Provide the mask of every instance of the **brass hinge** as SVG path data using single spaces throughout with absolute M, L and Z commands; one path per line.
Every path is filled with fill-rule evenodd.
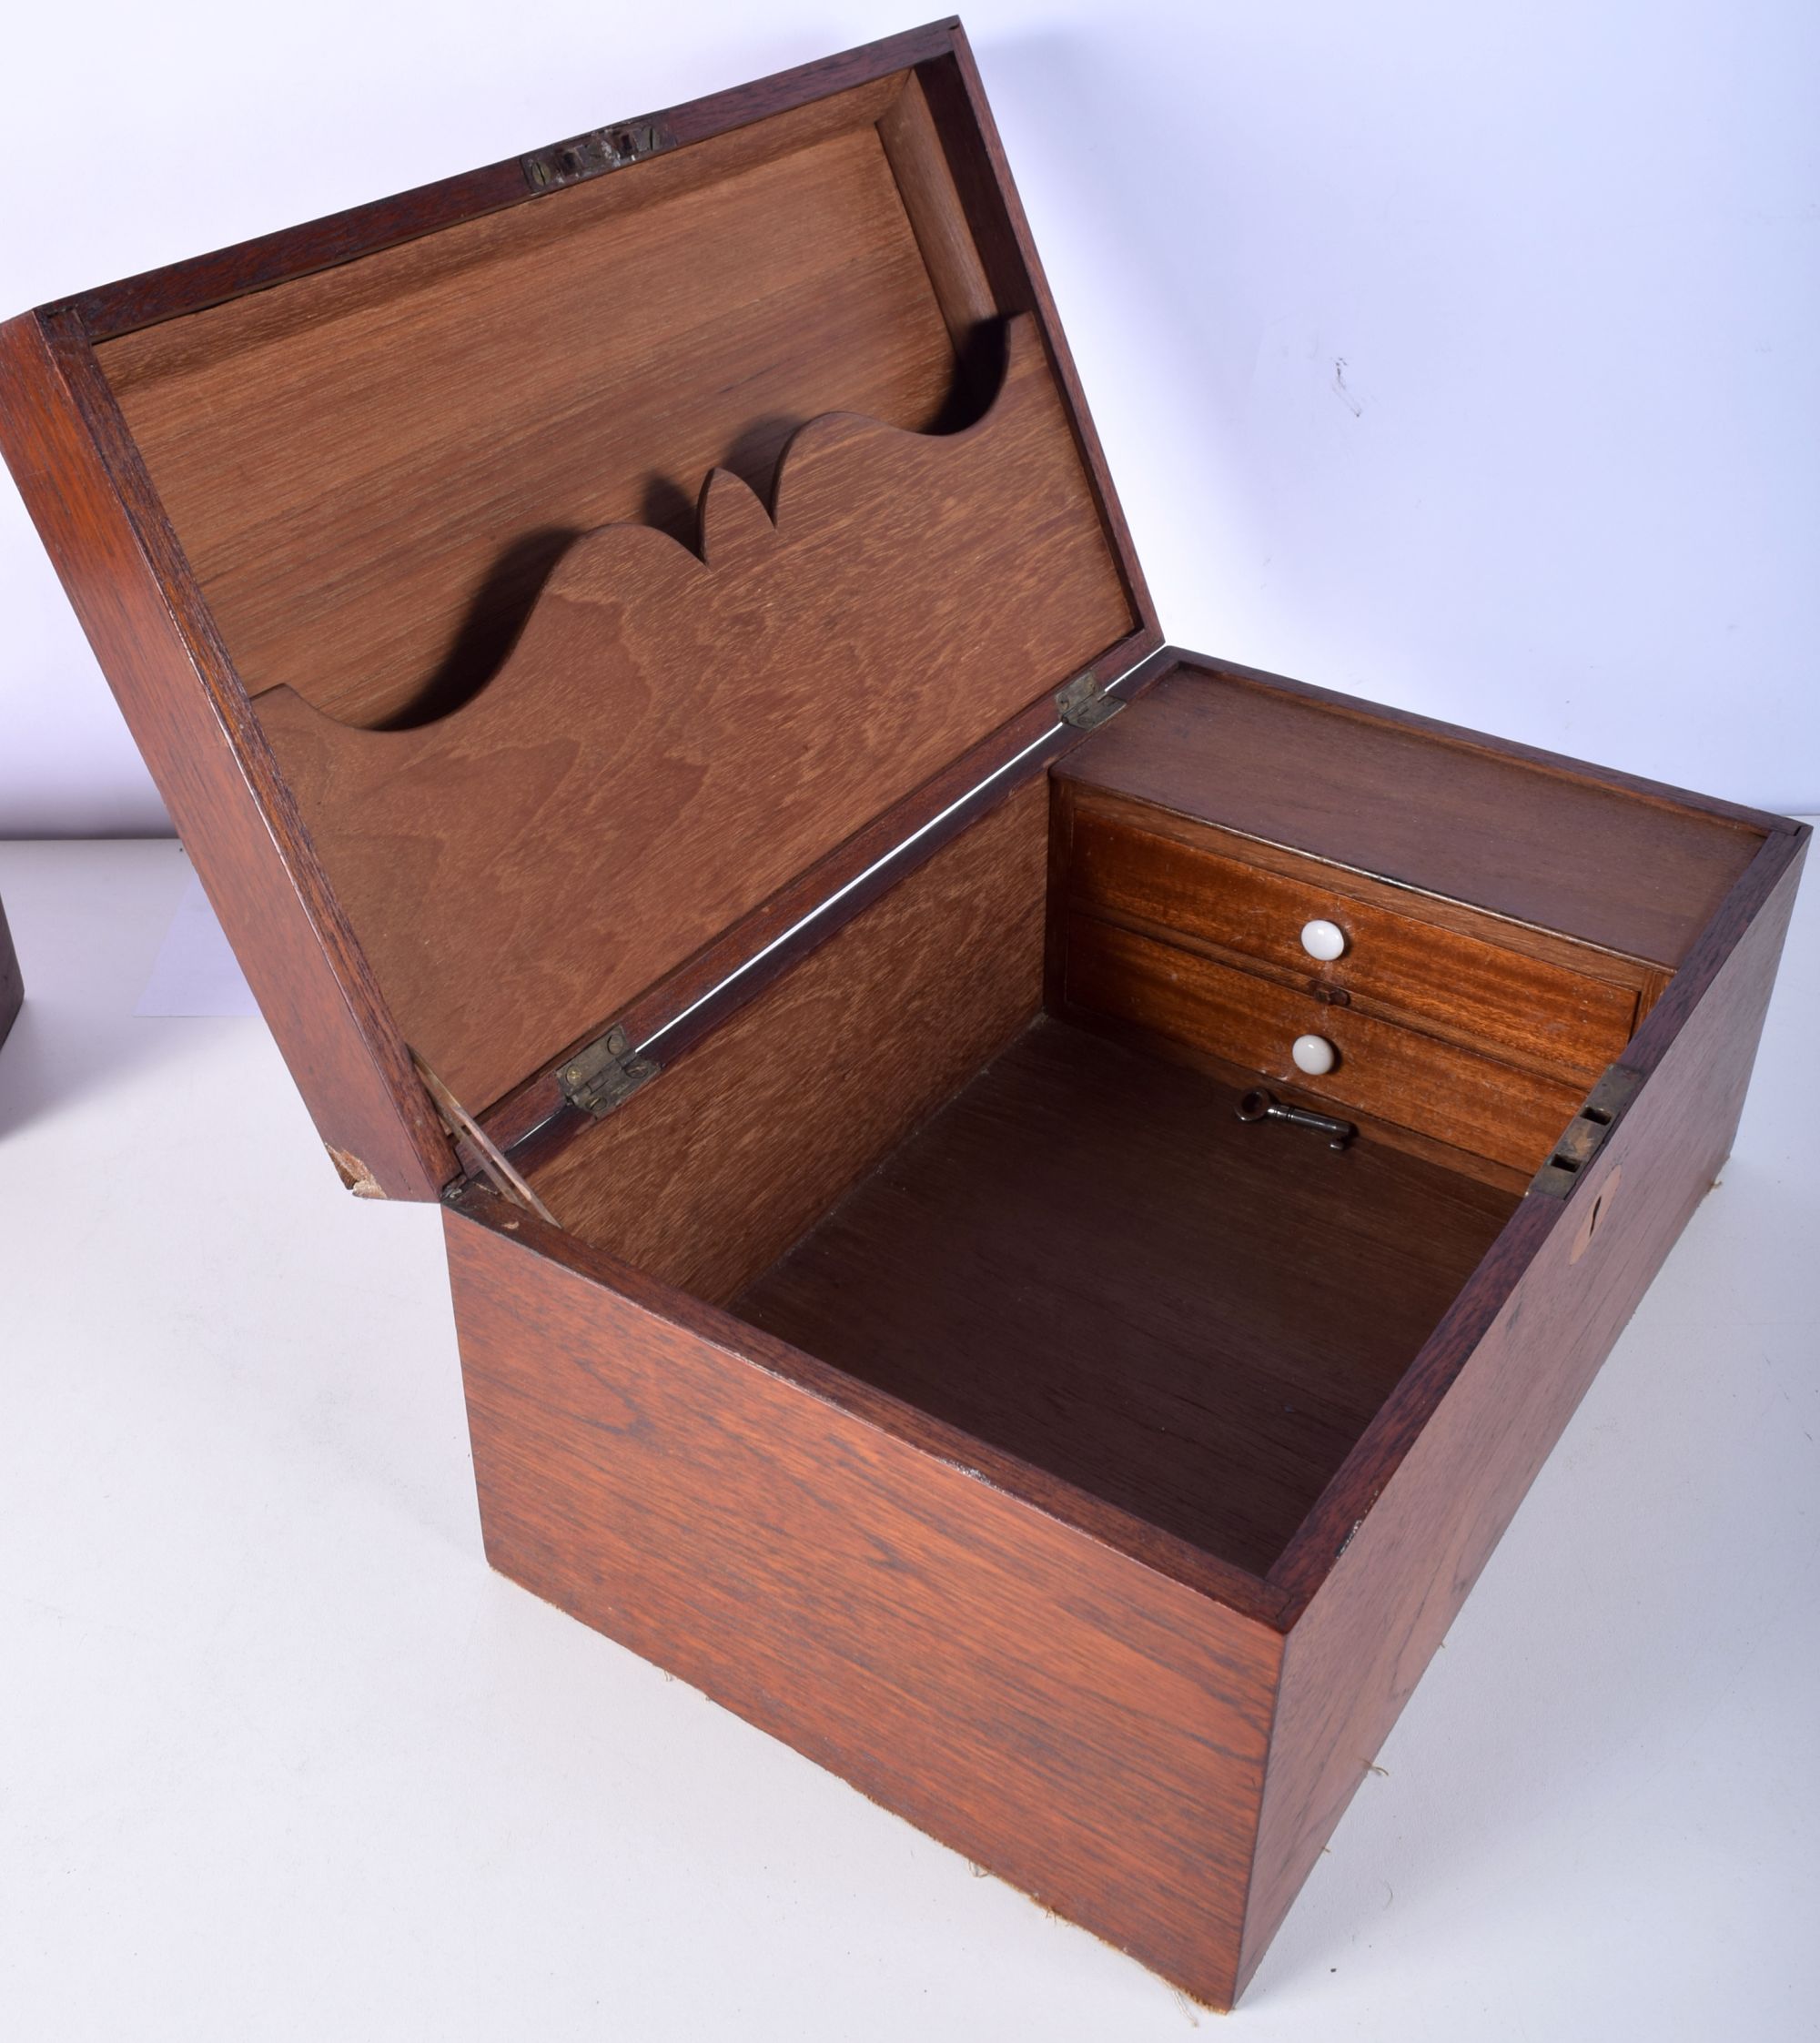
M 1564 1199 L 1583 1174 L 1644 1082 L 1644 1075 L 1613 1064 L 1605 1070 L 1532 1180 L 1529 1191 Z
M 1057 714 L 1064 723 L 1082 730 L 1093 729 L 1123 711 L 1127 705 L 1124 701 L 1109 695 L 1089 669 L 1072 680 L 1056 694 L 1055 703 Z
M 678 139 L 667 124 L 651 118 L 605 126 L 525 156 L 521 159 L 528 186 L 539 191 L 561 187 L 625 167 L 675 147 Z
M 558 1067 L 558 1083 L 567 1101 L 598 1118 L 604 1116 L 660 1073 L 661 1067 L 655 1059 L 642 1056 L 632 1047 L 625 1027 L 615 1024 L 604 1036 Z

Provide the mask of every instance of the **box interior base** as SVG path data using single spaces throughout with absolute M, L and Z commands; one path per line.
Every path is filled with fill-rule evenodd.
M 1337 1154 L 1314 1132 L 1238 1121 L 1234 1087 L 1043 1016 L 733 1302 L 754 1324 L 1249 1571 L 1266 1573 L 1515 1206 L 1515 1196 L 1367 1138 Z

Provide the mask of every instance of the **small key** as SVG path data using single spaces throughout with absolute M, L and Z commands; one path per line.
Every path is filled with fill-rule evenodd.
M 1329 1148 L 1336 1151 L 1344 1150 L 1356 1136 L 1356 1125 L 1304 1108 L 1281 1104 L 1267 1088 L 1258 1088 L 1246 1093 L 1237 1105 L 1237 1118 L 1249 1123 L 1272 1119 L 1315 1129 L 1330 1136 Z

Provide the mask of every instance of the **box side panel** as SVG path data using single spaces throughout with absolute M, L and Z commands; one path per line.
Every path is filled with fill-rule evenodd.
M 317 864 L 244 693 L 221 650 L 86 345 L 73 328 L 26 316 L 0 327 L 0 448 L 325 1143 L 353 1188 L 384 1196 L 431 1198 L 454 1170 L 446 1139 Z
M 1239 1984 L 1250 1977 L 1333 1828 L 1527 1490 L 1727 1153 L 1738 1120 L 1799 875 L 1797 852 L 1545 1238 L 1497 1316 L 1289 1634 L 1247 1917 Z M 1541 1210 L 1541 1195 L 1532 1194 L 1513 1227 Z
M 449 1248 L 483 1525 L 491 1563 L 534 1592 L 667 1668 L 969 1857 L 1215 2004 L 1229 2003 L 1279 1644 L 1278 1633 L 1161 1576 L 699 1334 L 462 1214 L 450 1214 Z
M 1040 1005 L 1046 809 L 1043 786 L 1032 782 L 802 959 L 775 984 L 604 1118 L 589 1125 L 532 1183 L 563 1225 L 663 1282 L 718 1304 L 758 1275 L 1033 1018 Z

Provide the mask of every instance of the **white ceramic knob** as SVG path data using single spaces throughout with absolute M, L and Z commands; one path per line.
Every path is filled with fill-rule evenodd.
M 1291 1057 L 1298 1069 L 1311 1076 L 1321 1076 L 1332 1071 L 1338 1060 L 1338 1055 L 1333 1044 L 1320 1035 L 1308 1034 L 1297 1037 L 1291 1047 Z
M 1341 957 L 1347 947 L 1347 938 L 1342 929 L 1334 922 L 1325 919 L 1315 919 L 1305 924 L 1300 932 L 1300 945 L 1308 956 L 1323 962 L 1330 962 Z

